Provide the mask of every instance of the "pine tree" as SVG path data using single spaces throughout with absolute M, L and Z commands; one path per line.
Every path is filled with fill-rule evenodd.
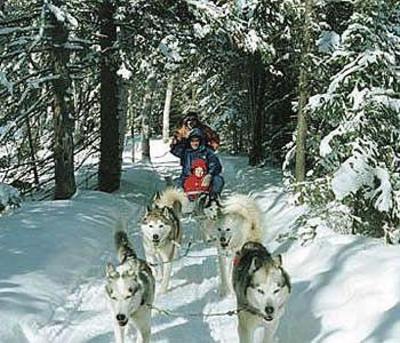
M 398 166 L 400 127 L 399 107 L 400 101 L 399 96 L 400 84 L 396 66 L 399 60 L 400 46 L 399 32 L 393 21 L 393 14 L 398 13 L 399 5 L 380 0 L 357 1 L 354 5 L 354 12 L 347 27 L 343 33 L 337 49 L 326 58 L 325 68 L 328 68 L 324 90 L 310 98 L 309 108 L 313 125 L 310 140 L 310 154 L 313 160 L 309 172 L 308 201 L 313 204 L 316 211 L 313 215 L 324 216 L 332 221 L 334 217 L 348 218 L 345 221 L 338 221 L 342 231 L 363 233 L 379 237 L 385 235 L 393 241 L 400 224 L 398 193 L 400 188 Z

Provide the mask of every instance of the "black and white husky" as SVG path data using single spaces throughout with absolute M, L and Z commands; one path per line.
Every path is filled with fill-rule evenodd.
M 237 194 L 229 197 L 223 202 L 214 225 L 214 233 L 216 240 L 220 273 L 220 286 L 219 290 L 221 296 L 225 296 L 229 291 L 233 291 L 231 282 L 232 268 L 232 262 L 236 252 L 238 252 L 246 242 L 250 241 L 261 242 L 263 234 L 263 228 L 261 224 L 262 218 L 261 211 L 254 199 L 246 195 Z
M 163 293 L 167 291 L 172 269 L 172 261 L 177 256 L 178 248 L 181 243 L 182 234 L 180 220 L 182 210 L 187 200 L 183 192 L 175 188 L 168 188 L 160 194 L 157 194 L 148 208 L 141 222 L 141 230 L 143 234 L 143 243 L 147 261 L 153 265 L 159 264 L 159 268 L 154 268 L 157 274 L 161 279 L 160 292 Z
M 280 319 L 284 312 L 284 308 L 291 290 L 291 286 L 289 276 L 283 269 L 281 256 L 272 257 L 264 246 L 257 242 L 247 242 L 235 256 L 232 277 L 232 281 L 239 311 L 238 318 L 239 320 L 238 331 L 240 343 L 250 343 L 254 342 L 254 333 L 256 328 L 260 326 L 264 328 L 264 332 L 263 343 L 270 343 L 274 342 L 274 338 Z
M 126 232 L 122 231 L 118 231 L 115 235 L 115 241 L 118 257 L 120 264 L 116 267 L 110 263 L 106 266 L 106 293 L 108 297 L 113 316 L 115 338 L 117 343 L 123 343 L 129 322 L 138 330 L 138 334 L 137 343 L 146 343 L 150 342 L 151 330 L 151 307 L 153 303 L 155 291 L 155 281 L 150 268 L 146 262 L 138 258 L 128 240 Z

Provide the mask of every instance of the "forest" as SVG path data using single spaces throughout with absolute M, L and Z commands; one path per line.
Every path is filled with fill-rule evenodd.
M 0 58 L 0 102 L 1 182 L 12 185 L 25 195 L 40 198 L 68 199 L 78 187 L 92 187 L 109 193 L 120 187 L 121 159 L 125 135 L 140 136 L 144 148 L 151 137 L 163 135 L 165 141 L 184 113 L 195 111 L 218 132 L 222 139 L 222 151 L 247 155 L 251 166 L 282 166 L 288 183 L 302 201 L 312 205 L 310 216 L 347 218 L 346 231 L 391 237 L 400 225 L 399 194 L 399 6 L 396 1 L 268 1 L 28 1 L 10 0 L 1 3 Z
M 153 194 L 168 178 L 177 176 L 179 167 L 168 159 L 171 139 L 185 116 L 194 113 L 218 135 L 221 141 L 216 155 L 221 157 L 226 186 L 222 196 L 242 190 L 257 197 L 271 223 L 277 220 L 273 241 L 286 246 L 298 241 L 304 260 L 308 250 L 324 257 L 324 249 L 314 251 L 313 243 L 328 232 L 336 234 L 333 245 L 341 250 L 342 239 L 365 244 L 373 250 L 400 244 L 400 2 L 396 0 L 52 0 L 0 0 L 0 235 L 9 220 L 11 227 L 24 206 L 45 206 L 55 200 L 62 206 L 84 192 L 96 191 L 108 194 L 134 202 L 137 216 Z M 348 340 L 323 338 L 332 328 L 320 331 L 320 336 L 303 331 L 299 336 L 287 333 L 288 323 L 279 332 L 282 342 L 390 342 L 381 322 L 370 336 L 346 336 Z M 66 342 L 64 335 L 40 336 L 42 332 L 30 333 L 39 341 L 31 340 L 25 331 L 14 342 Z M 277 187 L 290 206 L 277 211 L 275 220 L 267 209 L 274 210 L 281 200 L 273 187 Z M 230 338 L 213 335 L 203 342 L 228 342 Z M 308 289 L 295 284 L 294 290 L 308 298 Z M 294 260 L 295 252 L 289 258 L 289 270 L 298 266 Z M 3 332 L 0 324 L 0 341 L 13 337 Z M 315 318 L 305 316 L 303 320 L 307 328 Z M 398 256 L 390 249 L 391 267 Z M 299 311 L 299 297 L 290 306 Z M 173 342 L 182 336 L 172 334 L 169 341 Z M 73 337 L 72 342 L 90 342 Z M 202 332 L 202 327 L 193 327 L 194 332 Z M 375 277 L 366 275 L 368 283 Z M 288 220 L 279 221 L 286 213 Z

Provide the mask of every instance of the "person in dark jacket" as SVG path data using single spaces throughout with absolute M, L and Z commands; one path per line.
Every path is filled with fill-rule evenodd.
M 171 146 L 181 143 L 187 140 L 189 134 L 191 130 L 195 128 L 199 128 L 202 130 L 205 141 L 205 145 L 210 148 L 214 151 L 218 150 L 220 144 L 220 140 L 219 136 L 212 128 L 205 124 L 201 122 L 196 112 L 191 112 L 184 116 L 180 121 L 176 130 L 175 131 L 172 139 Z
M 183 187 L 186 178 L 190 176 L 192 165 L 195 160 L 201 159 L 205 161 L 207 166 L 207 174 L 203 179 L 202 186 L 207 187 L 211 185 L 210 196 L 215 197 L 221 193 L 224 185 L 224 180 L 220 174 L 222 171 L 222 166 L 218 158 L 211 148 L 206 147 L 203 131 L 199 128 L 195 128 L 190 132 L 186 142 L 174 145 L 171 149 L 171 153 L 180 158 L 182 167 L 182 172 L 178 182 L 179 186 Z

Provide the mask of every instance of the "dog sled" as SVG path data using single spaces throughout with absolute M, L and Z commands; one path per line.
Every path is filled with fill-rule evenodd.
M 209 198 L 210 191 L 203 190 L 187 191 L 183 190 L 184 195 L 188 201 L 186 203 L 182 211 L 184 215 L 191 215 L 198 216 L 203 214 L 204 207 L 206 203 Z M 165 180 L 168 187 L 174 187 L 175 183 L 173 181 L 172 177 L 166 175 Z
M 198 216 L 203 214 L 204 206 L 206 202 L 206 200 L 209 196 L 209 192 L 203 191 L 191 191 L 187 192 L 183 192 L 188 200 L 187 205 L 185 210 L 184 208 L 184 214 Z

